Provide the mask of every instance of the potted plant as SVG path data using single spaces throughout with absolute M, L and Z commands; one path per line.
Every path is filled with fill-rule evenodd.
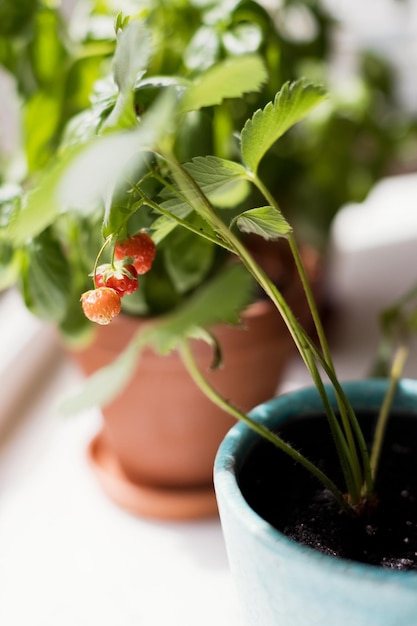
M 199 75 L 196 81 L 166 84 L 139 121 L 130 113 L 137 103 L 135 87 L 148 51 L 146 32 L 140 22 L 121 23 L 114 70 L 120 93 L 105 123 L 105 134 L 69 148 L 13 213 L 7 228 L 19 253 L 39 233 L 38 246 L 51 247 L 51 225 L 58 223 L 61 210 L 69 205 L 79 207 L 91 218 L 101 197 L 105 197 L 104 242 L 91 265 L 93 293 L 110 295 L 117 308 L 103 310 L 111 330 L 119 318 L 120 293 L 106 282 L 122 276 L 125 285 L 134 279 L 135 251 L 122 256 L 120 269 L 115 260 L 118 244 L 131 236 L 126 230 L 127 219 L 141 217 L 145 205 L 159 215 L 150 230 L 160 246 L 172 228 L 180 226 L 216 246 L 227 259 L 221 273 L 169 315 L 164 315 L 134 334 L 123 353 L 107 367 L 90 378 L 80 396 L 68 402 L 67 410 L 111 400 L 135 371 L 138 356 L 150 347 L 163 355 L 176 350 L 198 387 L 220 408 L 243 422 L 222 443 L 216 466 L 216 487 L 231 563 L 248 610 L 249 623 L 275 624 L 282 618 L 286 624 L 344 623 L 373 624 L 415 623 L 417 609 L 415 572 L 395 570 L 414 567 L 409 553 L 396 559 L 391 554 L 380 557 L 393 567 L 357 563 L 345 544 L 342 555 L 334 537 L 354 533 L 362 542 L 379 534 L 390 511 L 399 512 L 398 500 L 386 501 L 385 488 L 396 464 L 390 453 L 388 470 L 381 456 L 387 419 L 391 411 L 390 434 L 397 452 L 412 440 L 415 382 L 400 380 L 404 351 L 399 352 L 390 379 L 344 385 L 339 384 L 305 267 L 291 227 L 259 174 L 261 161 L 273 144 L 325 98 L 322 88 L 304 80 L 284 85 L 272 101 L 251 115 L 240 131 L 240 161 L 213 156 L 200 156 L 181 164 L 175 153 L 177 130 L 190 108 L 212 99 L 214 90 L 207 88 L 207 76 Z M 280 314 L 311 375 L 315 387 L 295 396 L 284 396 L 258 408 L 250 416 L 221 395 L 203 371 L 193 344 L 197 338 L 215 348 L 216 364 L 222 347 L 212 330 L 218 321 L 234 322 L 250 296 L 249 275 L 255 280 Z M 267 240 L 283 239 L 292 254 L 314 322 L 316 336 L 311 338 L 289 305 L 284 293 L 261 267 L 237 231 L 258 235 Z M 241 194 L 241 183 L 253 185 L 264 199 L 261 204 L 231 215 L 223 214 L 213 204 L 221 190 Z M 221 81 L 215 96 L 244 93 L 252 83 L 248 63 L 261 72 L 256 57 L 221 67 L 228 79 Z M 312 549 L 311 535 L 317 535 L 320 524 L 310 529 L 311 520 L 323 511 L 350 531 L 321 532 L 319 544 L 332 537 L 332 543 Z M 293 521 L 310 538 L 307 548 L 284 534 L 295 504 L 301 515 L 306 506 L 316 508 Z M 415 511 L 412 479 L 407 476 L 407 488 L 399 491 L 402 505 L 411 498 L 410 517 Z M 372 437 L 375 414 L 379 414 L 374 445 L 369 453 L 367 439 Z M 279 487 L 282 477 L 292 484 L 288 494 Z M 304 493 L 307 482 L 308 504 L 293 501 Z M 49 259 L 48 270 L 54 269 L 55 254 L 35 258 Z M 278 499 L 280 505 L 271 511 L 264 503 L 263 493 L 267 504 Z M 407 517 L 404 523 L 410 532 L 416 518 Z M 109 264 L 107 277 L 102 277 L 101 262 Z M 119 203 L 128 191 L 131 203 Z M 401 537 L 404 545 L 410 542 L 410 535 Z M 131 51 L 141 50 L 139 60 Z
M 223 104 L 224 99 L 260 89 L 267 73 L 261 54 L 249 53 L 220 61 L 211 72 L 204 66 L 187 73 L 153 76 L 160 67 L 165 43 L 152 41 L 159 36 L 160 12 L 151 12 L 147 19 L 135 20 L 130 31 L 120 15 L 115 30 L 120 32 L 113 67 L 115 81 L 98 81 L 92 106 L 83 108 L 65 124 L 65 99 L 60 88 L 53 103 L 62 118 L 59 126 L 48 126 L 41 138 L 49 140 L 37 146 L 35 154 L 43 156 L 43 169 L 30 149 L 34 142 L 28 141 L 28 171 L 22 188 L 8 187 L 2 205 L 3 221 L 12 225 L 3 230 L 3 288 L 17 281 L 29 310 L 56 325 L 75 359 L 87 375 L 112 361 L 131 339 L 138 328 L 173 311 L 178 315 L 199 287 L 210 288 L 211 281 L 228 267 L 230 251 L 218 247 L 209 231 L 201 238 L 201 218 L 196 214 L 189 217 L 189 229 L 182 231 L 155 215 L 155 197 L 163 205 L 173 205 L 168 192 L 159 197 L 164 185 L 158 162 L 149 163 L 149 172 L 142 181 L 142 164 L 132 166 L 138 170 L 113 193 L 110 205 L 88 196 L 89 184 L 81 183 L 88 195 L 70 200 L 63 209 L 54 193 L 63 172 L 80 152 L 81 156 L 91 148 L 97 134 L 105 140 L 136 124 L 149 111 L 150 126 L 163 131 L 164 115 L 156 126 L 151 105 L 170 84 L 180 93 L 190 90 L 189 110 L 175 132 L 175 151 L 190 158 L 204 144 L 223 141 L 210 119 L 223 105 L 222 122 L 228 119 L 226 137 L 230 137 L 233 109 Z M 177 354 L 161 359 L 148 349 L 142 355 L 136 381 L 104 407 L 104 428 L 88 449 L 91 462 L 106 490 L 122 505 L 137 512 L 166 517 L 188 517 L 217 511 L 212 482 L 212 465 L 218 445 L 233 421 L 224 411 L 217 410 L 192 383 Z M 236 301 L 241 305 L 257 300 L 244 315 L 244 330 L 224 324 L 220 330 L 226 367 L 212 373 L 213 380 L 245 410 L 273 394 L 292 349 L 284 324 L 266 299 L 259 298 L 246 278 L 236 278 Z M 123 297 L 123 314 L 108 328 L 98 328 L 83 314 L 79 295 L 98 284 L 99 274 L 108 288 L 117 280 L 130 281 L 131 293 Z M 283 285 L 294 307 L 303 319 L 307 310 L 291 258 L 278 243 L 261 249 L 254 241 L 254 254 L 262 257 L 274 279 Z M 128 239 L 131 234 L 146 240 L 152 251 L 152 272 L 140 268 L 140 289 L 133 289 L 137 269 L 125 269 L 122 254 L 117 275 L 112 258 L 114 243 Z M 237 181 L 215 199 L 227 215 L 246 199 L 249 187 L 245 181 Z M 89 40 L 75 58 L 66 59 L 69 70 L 64 81 L 67 91 L 90 48 Z M 33 100 L 43 102 L 50 96 L 51 84 L 59 85 L 56 73 L 24 102 L 29 111 Z M 171 385 L 169 396 L 183 402 L 166 417 L 165 397 L 156 393 L 162 379 Z M 258 385 L 245 388 L 239 382 L 256 362 L 259 369 Z M 109 38 L 106 43 L 92 48 L 104 66 L 115 43 Z M 205 345 L 196 343 L 199 361 L 208 365 L 212 355 Z M 45 155 L 49 144 L 57 144 L 61 159 L 57 164 Z M 231 321 L 231 311 L 210 312 L 214 322 Z M 214 96 L 208 90 L 226 80 L 233 81 Z M 59 17 L 50 8 L 42 10 L 55 25 Z M 198 407 L 199 423 L 187 415 Z M 316 257 L 312 255 L 311 272 L 316 274 Z M 254 4 L 255 11 L 265 19 L 266 14 Z M 166 72 L 172 60 L 170 56 L 163 66 Z M 9 232 L 14 232 L 14 245 L 10 244 Z M 199 13 L 187 4 L 188 14 Z M 140 419 L 136 398 L 141 398 Z M 193 142 L 196 131 L 202 143 Z M 153 259 L 156 242 L 159 251 Z M 148 204 L 142 201 L 145 190 Z M 36 20 L 43 25 L 42 15 Z
M 130 209 L 134 215 L 145 203 L 162 216 L 152 231 L 159 234 L 178 224 L 229 252 L 238 262 L 227 263 L 221 275 L 179 309 L 136 333 L 121 356 L 88 380 L 81 394 L 68 402 L 67 411 L 111 399 L 131 375 L 138 356 L 149 346 L 162 354 L 177 350 L 196 385 L 218 406 L 242 422 L 222 442 L 215 469 L 217 496 L 230 559 L 250 624 L 302 624 L 337 623 L 377 624 L 414 623 L 417 615 L 416 578 L 413 569 L 415 561 L 415 486 L 413 482 L 415 382 L 400 379 L 406 351 L 401 345 L 389 378 L 342 385 L 338 379 L 310 284 L 292 228 L 259 175 L 260 163 L 269 148 L 326 97 L 322 88 L 304 80 L 282 86 L 274 99 L 249 117 L 240 134 L 241 161 L 203 155 L 182 165 L 174 154 L 176 131 L 191 98 L 196 98 L 202 83 L 165 89 L 138 125 L 115 130 L 87 145 L 70 152 L 29 200 L 24 208 L 14 216 L 12 233 L 16 242 L 35 229 L 40 203 L 50 211 L 49 219 L 55 219 L 58 209 L 51 199 L 62 202 L 93 201 L 100 193 L 108 197 L 110 177 L 112 196 L 119 198 L 120 182 L 126 161 L 136 170 L 135 201 Z M 312 378 L 315 387 L 265 403 L 248 415 L 221 394 L 203 372 L 191 342 L 198 338 L 209 343 L 218 357 L 221 347 L 211 329 L 220 318 L 232 321 L 245 304 L 246 275 L 252 276 L 278 310 Z M 286 297 L 260 265 L 238 234 L 238 230 L 270 240 L 282 238 L 288 244 L 303 286 L 316 330 L 312 339 L 288 304 Z M 212 203 L 212 193 L 243 179 L 256 187 L 265 201 L 226 220 Z M 127 218 L 119 205 L 108 202 L 104 250 L 112 250 L 109 263 L 114 273 L 119 233 Z M 400 519 L 400 508 L 406 511 L 403 526 L 409 534 L 399 537 L 407 552 L 378 553 L 395 534 L 391 522 Z M 117 304 L 120 299 L 114 287 L 101 287 L 100 255 L 93 269 L 95 296 L 107 289 Z M 164 188 L 149 198 L 147 168 L 157 161 L 158 167 L 150 172 Z M 125 42 L 144 34 L 134 22 L 124 27 Z M 403 459 L 399 482 L 390 485 L 400 455 Z M 122 260 L 129 274 L 135 256 L 134 252 Z M 190 218 L 192 209 L 201 219 L 198 229 Z M 129 98 L 124 92 L 118 111 L 124 120 L 123 102 Z M 118 314 L 118 308 L 104 311 L 108 319 Z M 101 154 L 99 169 L 93 167 Z M 83 176 L 88 164 L 88 179 Z
M 289 238 L 295 259 L 291 267 L 300 271 L 304 265 L 294 246 L 291 229 L 276 209 L 276 203 L 259 178 L 251 175 L 252 164 L 259 167 L 270 146 L 321 99 L 321 89 L 299 83 L 284 88 L 273 104 L 251 107 L 255 119 L 265 119 L 273 127 L 268 141 L 256 149 L 256 136 L 251 141 L 254 154 L 244 168 L 237 160 L 187 151 L 185 157 L 195 157 L 182 166 L 184 144 L 182 132 L 198 110 L 215 110 L 224 121 L 223 100 L 234 96 L 241 105 L 243 93 L 258 89 L 266 75 L 262 58 L 255 54 L 236 55 L 187 76 L 148 76 L 148 65 L 153 59 L 150 33 L 144 22 L 117 18 L 118 43 L 114 63 L 115 88 L 98 92 L 93 109 L 72 121 L 61 146 L 61 158 L 44 172 L 40 182 L 22 201 L 20 196 L 8 204 L 7 233 L 14 242 L 13 256 L 17 265 L 25 300 L 31 309 L 52 316 L 67 336 L 81 335 L 80 328 L 90 328 L 79 304 L 80 293 L 100 290 L 99 280 L 112 281 L 116 272 L 114 253 L 117 243 L 144 229 L 170 261 L 170 274 L 158 272 L 161 255 L 158 251 L 151 271 L 140 279 L 141 287 L 122 299 L 126 312 L 148 314 L 145 292 L 159 308 L 160 317 L 137 334 L 131 328 L 124 341 L 129 345 L 117 360 L 111 350 L 112 334 L 121 317 L 104 327 L 109 344 L 103 348 L 111 367 L 91 379 L 83 396 L 90 403 L 110 404 L 135 369 L 139 353 L 143 359 L 148 346 L 162 354 L 172 351 L 184 337 L 204 338 L 209 345 L 218 347 L 211 333 L 200 330 L 221 322 L 238 321 L 238 313 L 254 298 L 244 265 L 276 304 L 277 297 L 280 312 L 288 312 L 280 297 L 282 283 L 277 287 L 258 264 L 256 248 L 251 256 L 241 240 L 260 232 L 266 239 Z M 150 491 L 155 503 L 172 501 L 173 485 L 155 488 L 150 479 L 142 486 L 128 463 L 121 465 L 117 456 L 106 454 L 96 441 L 91 450 L 95 462 L 103 468 L 108 490 L 123 486 L 123 504 L 133 495 L 141 501 Z M 210 479 L 183 487 L 182 498 L 189 503 L 194 496 L 213 507 Z M 254 385 L 243 386 L 236 366 L 243 363 L 251 371 L 266 360 L 265 351 L 258 360 L 237 358 L 232 373 L 244 393 L 252 392 Z M 135 254 L 121 259 L 123 280 L 135 278 L 131 267 Z M 268 351 L 277 367 L 284 360 L 267 337 Z M 197 282 L 205 287 L 200 291 L 192 281 L 191 298 L 183 283 L 195 280 L 195 264 L 201 273 Z M 253 198 L 266 197 L 267 205 L 253 210 Z M 113 427 L 108 428 L 107 442 L 116 440 Z M 216 217 L 211 205 L 221 206 L 222 219 Z M 293 304 L 291 291 L 285 294 L 295 312 L 298 294 Z M 246 201 L 252 208 L 242 216 L 239 212 Z M 171 289 L 173 281 L 180 285 L 180 297 Z M 210 356 L 206 351 L 197 362 L 206 364 Z M 178 515 L 177 503 L 172 504 L 169 515 Z M 273 121 L 283 110 L 285 118 L 277 124 Z M 101 278 L 102 265 L 107 264 L 108 276 Z M 120 301 L 111 293 L 116 308 L 111 315 L 119 309 Z M 183 269 L 190 249 L 192 264 Z M 133 447 L 133 456 L 141 458 L 137 446 Z M 241 407 L 257 403 L 251 397 Z M 168 439 L 168 451 L 178 446 Z M 195 443 L 186 445 L 186 450 L 198 449 Z M 229 262 L 235 257 L 242 259 L 239 264 Z M 273 324 L 283 324 L 277 315 Z M 169 316 L 166 311 L 174 305 L 175 309 Z M 162 434 L 167 432 L 168 415 Z M 237 228 L 245 233 L 237 238 Z M 239 154 L 235 143 L 232 154 Z M 231 343 L 242 344 L 240 337 Z M 221 402 L 222 415 L 227 405 Z M 301 282 L 307 285 L 303 271 Z M 260 326 L 265 339 L 265 325 Z M 166 386 L 170 372 L 163 379 Z M 287 347 L 292 345 L 287 334 Z

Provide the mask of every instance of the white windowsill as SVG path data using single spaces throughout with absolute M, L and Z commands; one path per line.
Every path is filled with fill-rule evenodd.
M 51 326 L 43 323 L 27 311 L 18 292 L 14 288 L 0 294 L 0 379 L 2 383 L 2 389 L 0 407 L 0 434 L 3 427 L 12 419 L 20 404 L 27 399 L 28 394 L 33 393 L 39 378 L 52 362 L 58 351 L 58 340 L 55 332 Z

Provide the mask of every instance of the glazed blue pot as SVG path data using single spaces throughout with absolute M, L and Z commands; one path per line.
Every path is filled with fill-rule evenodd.
M 396 571 L 326 555 L 289 539 L 263 519 L 248 505 L 238 485 L 239 473 L 243 463 L 259 438 L 249 427 L 239 423 L 231 429 L 220 446 L 215 462 L 214 475 L 215 487 L 222 527 L 232 574 L 235 579 L 243 616 L 247 626 L 417 626 L 417 571 Z M 295 417 L 314 415 L 321 411 L 321 400 L 313 387 L 276 397 L 254 409 L 250 415 L 273 430 Z M 378 379 L 346 383 L 344 389 L 356 411 L 370 411 L 379 409 L 387 388 L 387 381 Z M 417 380 L 402 380 L 399 384 L 392 409 L 417 416 Z

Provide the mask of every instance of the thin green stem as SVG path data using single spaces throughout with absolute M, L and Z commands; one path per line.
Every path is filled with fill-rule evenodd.
M 362 483 L 361 476 L 356 473 L 356 466 L 352 466 L 350 459 L 351 459 L 346 441 L 341 430 L 339 423 L 334 413 L 333 407 L 329 401 L 327 394 L 317 368 L 316 362 L 311 354 L 310 371 L 315 385 L 321 397 L 328 420 L 335 445 L 340 462 L 346 485 L 347 490 L 350 495 L 351 504 L 355 504 L 360 499 L 360 490 Z
M 113 238 L 114 237 L 110 236 L 105 239 L 105 240 L 100 249 L 96 257 L 94 266 L 93 271 L 93 280 L 94 288 L 97 288 L 96 280 L 96 276 L 98 264 L 101 256 L 104 250 Z
M 182 359 L 192 379 L 208 398 L 220 408 L 225 411 L 236 419 L 243 422 L 261 436 L 283 451 L 296 461 L 302 465 L 322 483 L 333 495 L 342 509 L 351 515 L 354 511 L 341 492 L 329 477 L 299 452 L 275 433 L 256 421 L 233 405 L 219 394 L 203 375 L 200 370 L 196 362 L 189 344 L 186 340 L 180 344 L 179 351 Z
M 343 434 L 338 426 L 337 419 L 327 399 L 327 395 L 323 384 L 317 385 L 320 375 L 315 364 L 311 358 L 310 348 L 312 344 L 311 340 L 307 340 L 304 331 L 280 292 L 265 273 L 255 261 L 240 240 L 217 215 L 206 196 L 192 178 L 171 155 L 163 155 L 171 170 L 173 176 L 187 200 L 204 218 L 208 220 L 212 227 L 238 257 L 272 301 L 281 315 L 293 339 L 298 350 L 314 380 L 323 400 L 325 410 L 333 432 L 340 441 L 338 447 L 341 457 L 342 466 L 349 469 L 346 474 L 347 484 L 352 501 L 356 501 L 363 485 L 364 480 L 360 466 L 356 448 L 353 444 L 352 440 L 348 441 L 347 455 Z M 340 412 L 346 422 L 346 411 L 349 412 L 350 405 L 340 386 L 335 387 Z M 331 358 L 326 360 L 325 355 L 320 355 L 320 362 L 325 363 L 327 371 L 331 373 L 331 379 L 338 381 Z M 368 463 L 366 459 L 367 449 L 360 444 L 361 455 L 365 455 L 364 467 Z M 309 305 L 316 311 L 314 297 Z M 369 476 L 369 471 L 365 469 L 365 474 Z M 349 432 L 348 424 L 344 429 Z
M 144 203 L 150 207 L 174 221 L 179 225 L 192 232 L 209 241 L 226 249 L 231 252 L 234 252 L 225 242 L 220 239 L 216 237 L 211 235 L 203 230 L 195 227 L 191 224 L 175 215 L 169 211 L 164 209 L 161 205 L 153 201 L 145 195 L 143 194 Z
M 375 481 L 377 473 L 387 424 L 394 396 L 398 383 L 403 371 L 405 363 L 407 359 L 409 350 L 405 345 L 400 345 L 394 358 L 390 376 L 388 389 L 383 401 L 379 415 L 375 432 L 371 454 L 371 467 L 373 480 Z
M 372 488 L 370 465 L 368 450 L 363 438 L 361 429 L 342 389 L 336 389 L 337 401 L 345 435 L 348 446 L 348 456 L 357 487 L 364 482 L 368 485 L 368 490 Z M 288 237 L 289 244 L 303 287 L 322 351 L 327 371 L 332 373 L 336 377 L 335 369 L 331 353 L 308 277 L 294 237 L 292 233 Z M 257 175 L 252 175 L 252 180 L 272 207 L 281 212 L 275 199 Z M 359 447 L 363 470 L 362 472 L 357 451 Z
M 324 330 L 311 287 L 310 282 L 308 278 L 293 233 L 288 234 L 288 242 L 296 265 L 297 271 L 302 283 L 319 340 L 323 353 L 328 364 L 334 369 L 331 353 Z M 264 196 L 271 206 L 280 212 L 280 210 L 275 199 L 257 175 L 253 175 L 252 179 L 254 184 Z

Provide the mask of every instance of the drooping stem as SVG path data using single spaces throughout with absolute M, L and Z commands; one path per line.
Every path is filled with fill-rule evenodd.
M 203 375 L 198 366 L 188 342 L 185 340 L 180 344 L 179 351 L 184 364 L 192 379 L 208 398 L 221 409 L 225 411 L 236 419 L 243 422 L 265 439 L 287 454 L 297 462 L 301 464 L 323 484 L 333 495 L 342 509 L 351 514 L 355 513 L 344 496 L 332 480 L 323 472 L 299 452 L 275 433 L 253 419 L 248 415 L 241 411 L 230 402 L 221 396 Z

